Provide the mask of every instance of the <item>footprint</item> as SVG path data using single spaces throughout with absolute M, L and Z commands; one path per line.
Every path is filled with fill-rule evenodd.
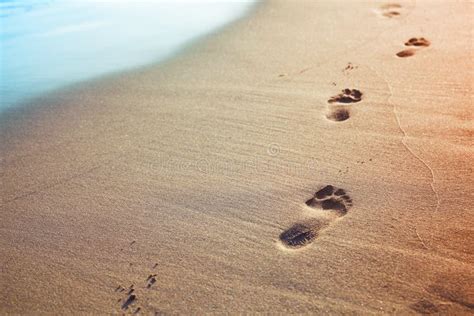
M 359 90 L 355 89 L 344 89 L 341 93 L 332 97 L 328 100 L 328 103 L 344 103 L 344 104 L 360 102 L 362 98 L 362 94 Z
M 286 246 L 290 248 L 300 248 L 309 244 L 315 240 L 318 235 L 319 231 L 324 227 L 328 225 L 323 222 L 317 220 L 314 220 L 295 224 L 288 229 L 281 233 L 279 237 L 280 241 Z
M 385 17 L 392 18 L 397 17 L 401 15 L 400 10 L 403 7 L 399 4 L 395 3 L 387 3 L 389 4 L 382 5 L 379 10 L 381 14 Z
M 315 218 L 294 224 L 289 228 L 281 233 L 279 237 L 282 244 L 288 248 L 295 249 L 304 247 L 310 244 L 318 237 L 320 232 L 324 230 L 328 226 L 335 220 L 334 216 L 330 218 L 323 217 Z M 352 205 L 352 200 L 346 192 L 345 190 L 330 185 L 326 185 L 315 193 L 312 198 L 306 201 L 306 205 L 313 208 L 317 207 L 335 214 L 339 217 L 344 216 Z
M 133 294 L 129 296 L 128 297 L 122 305 L 122 310 L 127 310 L 129 306 L 133 304 L 136 300 L 136 295 Z
M 306 201 L 306 205 L 314 208 L 319 207 L 325 210 L 332 210 L 337 212 L 341 216 L 345 215 L 350 207 L 352 206 L 352 199 L 346 194 L 345 190 L 335 187 L 331 185 L 327 185 L 316 192 L 312 198 Z
M 344 121 L 350 118 L 350 112 L 348 108 L 343 105 L 360 102 L 362 99 L 362 95 L 363 95 L 361 91 L 356 89 L 351 89 L 345 88 L 347 89 L 342 90 L 340 94 L 331 97 L 328 101 L 330 105 L 326 117 L 327 119 L 332 121 L 339 122 Z M 331 105 L 336 102 L 336 106 Z
M 342 107 L 338 107 L 330 110 L 328 114 L 326 116 L 327 119 L 338 122 L 343 121 L 344 121 L 350 118 L 350 114 L 349 110 Z
M 404 45 L 407 46 L 411 46 L 420 48 L 427 47 L 431 45 L 431 42 L 423 37 L 418 38 L 414 37 L 406 41 Z M 413 56 L 415 55 L 418 49 L 412 48 L 408 49 L 406 49 L 396 53 L 396 56 L 403 58 Z

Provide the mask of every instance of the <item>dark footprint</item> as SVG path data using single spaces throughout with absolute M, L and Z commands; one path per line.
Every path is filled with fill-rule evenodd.
M 415 55 L 415 52 L 417 52 L 413 49 L 408 49 L 401 51 L 396 54 L 398 57 L 402 58 L 409 57 Z
M 426 47 L 430 46 L 431 42 L 426 39 L 422 37 L 418 38 L 412 38 L 405 42 L 405 46 L 421 46 Z
M 124 310 L 127 310 L 129 306 L 135 302 L 136 300 L 136 295 L 132 294 L 133 295 L 130 295 L 124 303 L 123 303 L 121 308 Z
M 316 192 L 312 198 L 306 201 L 306 205 L 314 208 L 319 207 L 325 210 L 331 210 L 335 211 L 342 216 L 346 214 L 348 210 L 352 205 L 352 199 L 346 194 L 345 190 L 335 187 L 331 185 L 327 185 Z
M 326 116 L 327 119 L 333 121 L 339 122 L 344 121 L 350 118 L 350 114 L 349 110 L 342 108 L 337 108 L 330 111 Z
M 290 248 L 300 248 L 305 246 L 309 244 L 317 237 L 320 230 L 326 225 L 322 222 L 313 220 L 314 221 L 303 223 L 297 223 L 285 231 L 281 233 L 279 237 L 282 243 L 286 246 Z
M 360 102 L 362 98 L 362 94 L 359 90 L 355 89 L 344 89 L 341 93 L 335 96 L 331 97 L 328 101 L 328 103 L 345 103 L 345 104 L 349 103 L 353 103 Z

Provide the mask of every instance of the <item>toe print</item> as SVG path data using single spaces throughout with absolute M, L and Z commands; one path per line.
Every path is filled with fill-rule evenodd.
M 336 188 L 331 185 L 327 185 L 315 193 L 313 197 L 307 201 L 306 200 L 306 205 L 314 208 L 319 207 L 325 210 L 329 210 L 334 211 L 341 216 L 345 215 L 350 207 L 352 206 L 352 200 L 346 193 L 344 189 Z
M 422 37 L 418 38 L 412 38 L 405 42 L 405 46 L 422 46 L 426 47 L 430 46 L 431 42 L 426 39 Z
M 341 93 L 332 97 L 327 101 L 330 103 L 345 103 L 343 104 L 349 103 L 353 103 L 360 102 L 362 98 L 362 94 L 359 90 L 355 89 L 344 89 Z

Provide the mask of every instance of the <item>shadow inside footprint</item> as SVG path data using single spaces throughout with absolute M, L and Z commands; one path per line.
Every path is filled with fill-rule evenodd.
M 331 210 L 335 211 L 342 216 L 346 214 L 348 210 L 352 205 L 352 199 L 346 194 L 345 190 L 335 187 L 331 185 L 326 185 L 315 193 L 313 198 L 306 201 L 306 205 L 314 208 L 319 207 L 325 210 Z
M 318 235 L 319 230 L 324 226 L 322 222 L 316 221 L 305 223 L 297 223 L 288 229 L 281 233 L 279 237 L 282 243 L 286 246 L 292 248 L 299 248 L 307 245 L 313 241 Z
M 130 305 L 134 302 L 135 302 L 136 298 L 136 295 L 132 294 L 133 295 L 130 295 L 124 303 L 123 303 L 121 308 L 124 310 L 127 310 Z
M 328 103 L 346 103 L 344 104 L 351 103 L 355 103 L 361 101 L 362 96 L 362 92 L 356 89 L 344 89 L 341 93 L 332 97 L 328 100 Z
M 422 37 L 418 38 L 412 38 L 405 42 L 405 46 L 422 46 L 426 47 L 430 46 L 431 42 L 426 39 Z
M 329 113 L 326 115 L 327 119 L 338 122 L 343 121 L 344 121 L 350 118 L 350 114 L 348 110 L 343 108 L 339 108 L 333 110 Z
M 334 191 L 334 187 L 331 185 L 326 185 L 326 186 L 316 192 L 314 196 L 315 197 L 318 199 L 322 199 L 328 197 L 332 195 Z

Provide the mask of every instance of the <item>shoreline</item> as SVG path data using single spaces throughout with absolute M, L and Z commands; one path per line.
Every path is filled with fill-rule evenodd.
M 156 68 L 164 66 L 169 63 L 172 63 L 175 58 L 179 58 L 181 55 L 186 54 L 188 50 L 192 50 L 195 45 L 202 45 L 201 43 L 232 26 L 236 23 L 251 16 L 256 9 L 261 6 L 264 0 L 256 0 L 252 6 L 247 9 L 245 13 L 210 31 L 202 35 L 200 35 L 176 48 L 173 53 L 164 58 L 162 57 L 148 63 L 136 66 L 132 66 L 85 79 L 70 83 L 54 89 L 47 91 L 14 104 L 9 105 L 4 108 L 0 108 L 0 120 L 4 121 L 1 116 L 8 116 L 13 114 L 17 111 L 23 111 L 36 104 L 48 103 L 41 100 L 48 100 L 53 99 L 59 95 L 70 93 L 86 88 L 100 82 L 109 81 L 128 74 L 137 74 L 151 68 Z
M 105 314 L 140 311 L 144 313 L 301 313 L 410 314 L 421 313 L 466 314 L 472 311 L 474 278 L 471 198 L 473 194 L 471 175 L 472 141 L 472 63 L 469 41 L 473 32 L 465 29 L 472 9 L 469 4 L 423 1 L 401 1 L 399 6 L 385 7 L 374 2 L 340 3 L 302 1 L 297 4 L 283 0 L 257 3 L 253 12 L 193 44 L 163 63 L 93 81 L 38 99 L 40 106 L 19 109 L 2 116 L 2 222 L 0 226 L 2 267 L 0 277 L 7 285 L 1 289 L 0 310 L 5 313 L 41 313 Z M 406 46 L 410 38 L 429 39 L 429 44 Z M 401 58 L 395 54 L 408 49 L 412 55 Z M 136 298 L 128 303 L 131 283 Z M 451 16 L 449 25 L 437 23 Z M 294 237 L 303 235 L 308 244 Z

